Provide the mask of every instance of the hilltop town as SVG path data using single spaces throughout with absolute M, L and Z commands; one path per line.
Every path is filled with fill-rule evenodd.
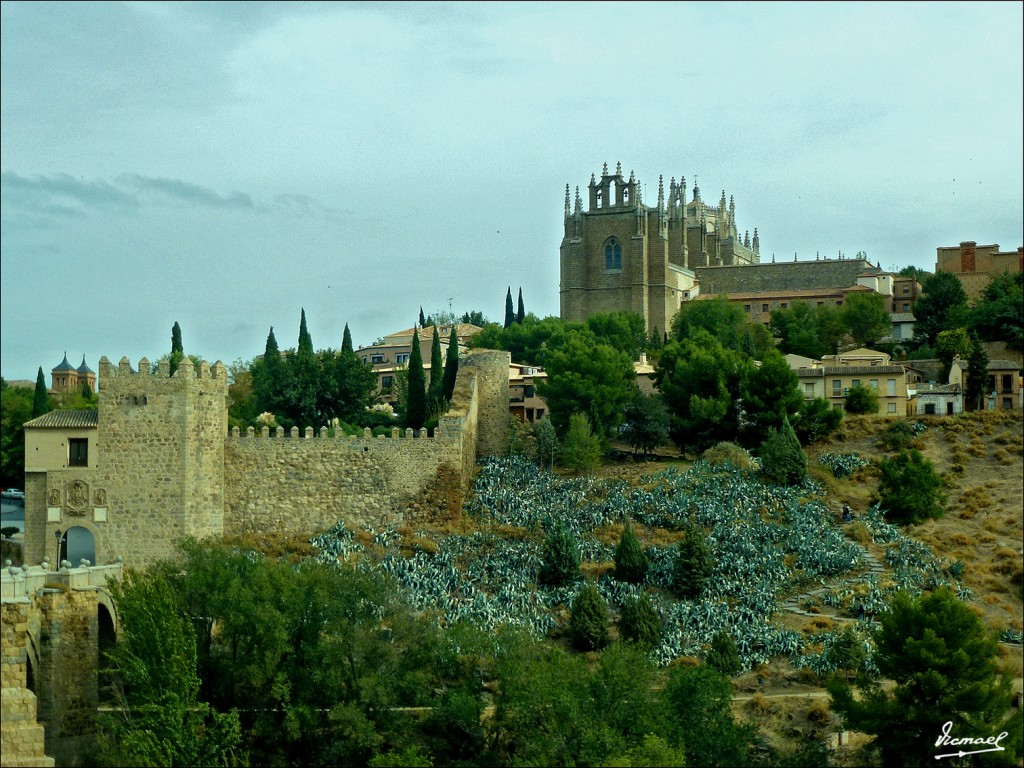
M 697 184 L 659 178 L 657 200 L 645 203 L 638 179 L 606 164 L 582 193 L 565 188 L 558 317 L 538 318 L 508 285 L 502 322 L 489 322 L 479 310 L 430 316 L 357 348 L 347 327 L 339 345 L 315 349 L 300 307 L 296 346 L 282 349 L 271 327 L 262 356 L 230 365 L 189 355 L 176 322 L 166 355 L 59 363 L 35 382 L 4 382 L 3 484 L 24 491 L 21 530 L 6 530 L 3 587 L 3 765 L 78 765 L 155 757 L 162 748 L 132 739 L 171 726 L 157 716 L 96 719 L 116 691 L 129 712 L 164 706 L 145 689 L 180 684 L 191 693 L 174 706 L 204 708 L 198 726 L 183 715 L 160 739 L 188 742 L 174 761 L 226 764 L 258 750 L 287 765 L 314 751 L 317 762 L 381 765 L 562 764 L 820 764 L 889 758 L 839 679 L 892 679 L 876 644 L 897 630 L 886 616 L 953 616 L 988 655 L 977 657 L 994 692 L 981 723 L 1002 725 L 1013 692 L 998 687 L 995 669 L 1020 678 L 1021 609 L 1020 499 L 1024 354 L 1021 308 L 1024 252 L 965 240 L 918 256 L 924 266 L 891 273 L 862 254 L 765 261 L 769 225 L 742 229 L 734 196 L 706 203 Z M 180 679 L 147 671 L 139 625 L 146 600 L 160 607 L 184 650 Z M 763 688 L 765 678 L 817 692 L 794 738 L 779 740 Z M 702 727 L 690 706 L 703 695 L 709 702 Z M 100 653 L 121 648 L 113 674 Z M 559 711 L 557 728 L 543 727 L 549 705 Z M 989 536 L 982 570 L 976 536 Z M 1000 464 L 982 483 L 980 461 Z M 961 528 L 936 528 L 956 515 Z

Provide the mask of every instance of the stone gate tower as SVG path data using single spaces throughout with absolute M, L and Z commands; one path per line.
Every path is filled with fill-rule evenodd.
M 592 175 L 589 187 L 589 209 L 584 211 L 578 186 L 572 202 L 568 184 L 565 192 L 564 235 L 560 249 L 560 313 L 563 320 L 581 322 L 598 312 L 631 311 L 643 315 L 648 332 L 667 330 L 681 303 L 695 296 L 695 266 L 752 264 L 759 261 L 758 233 L 741 237 L 736 226 L 734 199 L 727 203 L 724 190 L 718 207 L 705 204 L 695 184 L 692 201 L 686 203 L 686 178 L 671 179 L 666 197 L 663 180 L 660 176 L 656 206 L 644 205 L 641 185 L 632 172 L 625 180 L 619 163 L 612 174 L 605 163 L 600 181 Z

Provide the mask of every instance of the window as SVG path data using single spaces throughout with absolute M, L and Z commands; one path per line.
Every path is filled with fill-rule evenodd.
M 887 390 L 886 392 L 887 396 L 896 396 L 896 379 L 887 379 Z
M 861 384 L 860 380 L 856 379 L 853 379 L 851 383 L 851 387 L 859 387 Z
M 370 362 L 374 364 L 383 363 L 384 361 L 384 354 L 372 354 L 370 360 Z
M 622 270 L 622 264 L 621 246 L 615 238 L 611 238 L 606 244 L 604 249 L 605 261 L 605 270 Z
M 870 381 L 869 379 L 869 384 L 870 388 L 876 391 L 878 390 L 878 380 L 876 379 L 871 379 Z
M 749 313 L 751 309 L 751 305 L 747 304 L 745 305 L 744 306 L 744 311 L 748 313 Z
M 818 301 L 817 304 L 818 307 L 824 306 L 824 302 L 822 301 Z
M 805 395 L 808 397 L 813 397 L 814 393 L 814 383 L 805 383 Z
M 903 312 L 910 312 L 910 304 L 908 303 L 903 303 Z
M 762 307 L 762 312 L 768 312 L 769 310 L 769 304 L 763 302 Z
M 934 415 L 936 412 L 936 407 L 934 403 L 926 403 L 924 407 L 924 411 L 925 415 Z
M 909 286 L 904 286 L 902 289 L 902 293 L 905 294 L 909 294 L 910 290 Z
M 381 379 L 381 384 L 382 390 L 389 392 L 392 388 L 393 384 L 393 376 L 383 376 Z
M 400 353 L 396 355 L 396 364 L 407 364 L 410 357 L 410 353 Z
M 68 466 L 84 467 L 88 466 L 88 438 L 70 438 L 68 442 L 69 454 Z
M 1012 410 L 1013 404 L 1012 398 L 1002 398 L 1002 408 L 1008 410 Z
M 891 414 L 895 414 L 896 412 L 896 404 L 894 403 L 888 403 L 887 406 L 887 412 Z
M 838 396 L 842 395 L 842 384 L 841 380 L 832 380 L 832 396 Z
M 835 302 L 836 307 L 837 306 L 842 306 L 843 302 L 840 300 L 839 300 Z
M 1008 393 L 1012 392 L 1012 376 L 1008 374 L 1004 374 L 1002 377 L 1002 393 Z
M 544 417 L 544 409 L 540 408 L 536 410 L 536 419 L 538 420 Z
M 788 305 L 786 304 L 788 303 L 784 302 L 780 304 L 782 309 L 786 309 Z
M 892 332 L 892 336 L 895 338 L 901 338 L 901 325 L 893 325 Z

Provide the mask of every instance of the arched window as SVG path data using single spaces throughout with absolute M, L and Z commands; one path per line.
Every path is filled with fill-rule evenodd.
M 604 252 L 605 258 L 605 270 L 622 270 L 622 261 L 621 246 L 614 237 L 608 240 L 605 246 Z

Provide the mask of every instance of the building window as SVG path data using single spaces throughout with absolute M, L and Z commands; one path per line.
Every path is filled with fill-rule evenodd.
M 860 380 L 854 379 L 851 383 L 851 387 L 859 387 L 860 385 Z
M 381 379 L 381 384 L 382 390 L 388 392 L 392 389 L 393 383 L 393 376 L 383 376 Z
M 769 310 L 769 304 L 763 302 L 762 307 L 762 312 L 768 312 Z
M 888 403 L 887 406 L 887 412 L 891 414 L 895 414 L 896 412 L 896 404 L 894 403 Z
M 892 329 L 892 336 L 897 339 L 901 338 L 901 325 L 894 325 Z
M 908 303 L 904 303 L 903 306 L 903 312 L 909 312 L 910 310 L 910 304 Z
M 1012 410 L 1013 404 L 1012 398 L 1002 398 L 1002 408 L 1008 410 Z
M 813 397 L 814 393 L 814 383 L 805 383 L 805 395 L 808 397 Z
M 396 364 L 407 364 L 410 357 L 410 353 L 400 353 L 396 355 Z
M 936 407 L 934 403 L 926 403 L 924 407 L 924 411 L 925 415 L 935 415 L 936 411 Z
M 910 290 L 908 286 L 904 286 L 902 289 L 902 293 L 905 294 L 909 294 Z
M 745 305 L 744 306 L 744 311 L 748 313 L 749 313 L 751 309 L 751 305 L 747 304 Z
M 1002 377 L 1002 393 L 1012 393 L 1012 376 L 1008 374 L 1004 374 Z
M 782 309 L 786 309 L 788 305 L 786 304 L 788 303 L 784 302 L 780 304 Z
M 841 396 L 842 392 L 842 381 L 837 379 L 832 381 L 832 396 Z
M 818 307 L 824 306 L 824 302 L 822 301 L 818 301 L 817 304 Z
M 544 409 L 540 408 L 538 408 L 535 413 L 536 415 L 536 419 L 539 420 L 544 417 Z
M 870 388 L 876 391 L 878 390 L 878 380 L 876 379 L 870 379 L 869 384 Z
M 372 354 L 370 360 L 371 363 L 375 364 L 384 363 L 384 355 L 380 354 Z
M 615 238 L 611 238 L 606 244 L 604 249 L 605 261 L 605 270 L 622 270 L 622 264 L 621 246 Z
M 70 438 L 68 442 L 69 454 L 68 466 L 77 467 L 88 467 L 88 438 Z
M 835 303 L 836 306 L 842 306 L 843 302 L 841 300 L 837 300 Z
M 887 379 L 887 396 L 896 396 L 896 379 Z
M 524 388 L 524 397 L 534 397 L 534 386 L 530 385 L 526 385 Z

